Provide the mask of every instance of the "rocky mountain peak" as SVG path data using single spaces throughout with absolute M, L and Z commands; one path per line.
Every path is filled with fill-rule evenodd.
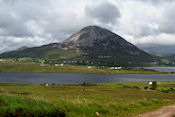
M 104 51 L 109 53 L 113 53 L 117 52 L 118 53 L 122 53 L 134 55 L 138 55 L 141 53 L 142 53 L 139 49 L 132 44 L 127 41 L 118 35 L 106 29 L 96 26 L 89 26 L 82 29 L 77 33 L 68 38 L 60 44 L 61 47 L 65 49 L 81 49 L 96 52 L 96 53 L 101 52 L 103 53 Z
M 86 27 L 82 29 L 77 33 L 73 35 L 64 41 L 62 42 L 65 43 L 73 43 L 86 44 L 84 43 L 91 45 L 92 45 L 94 41 L 98 40 L 103 39 L 110 35 L 113 35 L 113 33 L 107 30 L 97 26 L 89 26 L 87 27 Z

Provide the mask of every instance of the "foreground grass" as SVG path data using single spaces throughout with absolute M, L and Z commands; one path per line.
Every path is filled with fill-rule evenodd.
M 46 117 L 52 117 L 54 116 L 63 117 L 65 116 L 65 112 L 53 104 L 43 101 L 35 100 L 28 98 L 24 98 L 17 96 L 8 96 L 0 95 L 0 116 L 11 117 L 32 117 L 33 116 L 37 117 L 41 116 Z
M 40 66 L 40 64 L 36 63 L 0 63 L 0 72 L 23 72 L 40 73 L 89 73 L 94 74 L 92 73 L 99 74 L 150 74 L 165 73 L 163 72 L 158 72 L 150 70 L 138 69 L 126 69 L 116 70 L 112 70 L 105 68 L 88 68 L 87 66 L 69 65 L 64 65 L 63 67 L 59 66 L 49 65 L 44 66 Z
M 159 83 L 158 89 L 154 91 L 150 90 L 144 90 L 144 86 L 148 86 L 147 82 L 128 82 L 126 83 L 114 83 L 94 84 L 74 85 L 70 85 L 48 86 L 48 87 L 41 85 L 18 84 L 6 83 L 0 83 L 0 114 L 5 116 L 12 115 L 16 116 L 18 114 L 24 115 L 28 115 L 43 116 L 43 114 L 49 116 L 55 116 L 57 115 L 61 117 L 63 116 L 72 117 L 95 117 L 97 111 L 100 117 L 131 117 L 144 112 L 152 111 L 164 105 L 171 105 L 175 104 L 175 90 L 167 93 L 161 91 L 170 88 L 175 88 L 174 82 L 168 82 L 163 83 L 163 82 Z

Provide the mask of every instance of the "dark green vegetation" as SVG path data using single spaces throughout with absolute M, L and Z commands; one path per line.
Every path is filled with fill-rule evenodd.
M 152 54 L 154 53 L 151 53 L 152 55 L 160 57 L 158 58 L 160 59 L 152 64 L 155 65 L 160 66 L 158 65 L 165 66 L 175 66 L 175 54 L 164 54 L 160 53 L 162 54 L 159 53 L 155 54 L 157 53 Z
M 174 66 L 175 64 L 175 54 L 171 55 L 170 55 L 166 57 L 169 61 L 168 63 L 171 67 L 171 65 Z
M 41 116 L 45 115 L 50 116 L 60 115 L 60 117 L 64 116 L 69 117 L 95 117 L 97 111 L 100 117 L 131 117 L 144 112 L 152 111 L 162 106 L 167 105 L 171 105 L 175 104 L 175 91 L 165 92 L 162 90 L 167 90 L 171 88 L 175 88 L 175 82 L 158 82 L 157 90 L 144 89 L 145 86 L 148 86 L 148 82 L 126 82 L 124 83 L 116 83 L 94 84 L 88 84 L 84 83 L 79 85 L 49 85 L 48 87 L 43 85 L 16 84 L 10 83 L 0 83 L 0 114 L 6 116 L 12 115 L 16 116 L 23 115 L 32 115 Z
M 0 72 L 23 72 L 40 73 L 84 73 L 107 74 L 156 74 L 165 73 L 163 72 L 157 72 L 152 70 L 148 70 L 137 68 L 139 69 L 131 68 L 123 68 L 119 70 L 117 70 L 109 69 L 108 67 L 100 68 L 95 67 L 89 68 L 88 67 L 88 66 L 73 65 L 69 65 L 59 66 L 61 65 L 57 66 L 48 64 L 45 64 L 45 66 L 42 66 L 42 64 L 36 63 L 32 63 L 20 62 L 22 63 L 16 62 L 6 62 L 8 63 L 3 62 L 5 63 L 0 63 Z
M 122 55 L 115 53 L 111 53 L 109 56 L 108 54 L 104 55 L 105 53 L 104 51 L 103 54 L 97 53 L 88 52 L 83 50 L 78 50 L 74 49 L 64 50 L 53 48 L 50 47 L 46 45 L 47 46 L 36 47 L 32 48 L 28 48 L 24 50 L 20 51 L 13 51 L 1 54 L 0 53 L 0 58 L 16 58 L 16 59 L 20 58 L 29 57 L 35 59 L 43 59 L 54 62 L 61 63 L 65 62 L 68 63 L 73 63 L 81 65 L 89 65 L 94 64 L 92 65 L 111 66 L 141 66 L 143 65 L 148 66 L 152 64 L 151 62 L 153 61 L 157 61 L 158 59 L 158 57 L 152 56 L 148 56 L 145 54 L 138 56 L 132 55 L 134 56 L 126 55 Z
M 152 90 L 156 90 L 158 85 L 156 81 L 153 81 L 150 89 Z

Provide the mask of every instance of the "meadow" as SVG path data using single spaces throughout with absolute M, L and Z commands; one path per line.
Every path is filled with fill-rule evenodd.
M 98 68 L 98 67 L 91 66 L 91 68 L 88 68 L 88 66 L 82 65 L 76 65 L 64 64 L 64 66 L 60 66 L 60 65 L 57 66 L 48 64 L 44 64 L 44 66 L 43 67 L 40 63 L 32 62 L 1 62 L 0 65 L 0 72 L 22 72 L 39 73 L 78 73 L 102 74 L 156 74 L 165 73 L 163 72 L 157 72 L 152 70 L 148 70 L 137 68 L 123 68 L 118 70 L 110 69 L 107 67 L 101 68 L 103 67 Z
M 131 117 L 141 113 L 152 111 L 162 106 L 167 105 L 171 105 L 175 104 L 175 82 L 158 82 L 158 86 L 156 90 L 150 90 L 150 87 L 147 82 L 121 82 L 119 83 L 114 83 L 92 84 L 86 84 L 86 83 L 74 85 L 62 85 L 50 84 L 49 86 L 41 85 L 26 84 L 4 83 L 0 83 L 0 114 L 4 116 L 42 116 L 44 115 L 49 117 L 53 116 L 62 117 L 66 116 L 67 117 L 98 117 L 96 116 L 103 117 Z M 145 90 L 145 85 L 149 87 Z

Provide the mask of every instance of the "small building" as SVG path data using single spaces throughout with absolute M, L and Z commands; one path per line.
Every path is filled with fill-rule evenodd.
M 152 85 L 152 81 L 151 81 L 147 83 L 150 85 Z
M 47 83 L 43 84 L 47 87 L 50 85 Z
M 61 64 L 59 65 L 63 67 L 64 65 L 65 64 Z
M 88 66 L 89 69 L 93 67 L 92 66 Z
M 2 59 L 0 59 L 0 62 L 5 61 Z
M 115 67 L 115 69 L 122 69 L 122 67 Z
M 111 67 L 108 69 L 113 69 L 118 70 L 123 68 L 121 67 Z
M 45 62 L 45 60 L 42 60 L 41 63 L 44 64 Z

